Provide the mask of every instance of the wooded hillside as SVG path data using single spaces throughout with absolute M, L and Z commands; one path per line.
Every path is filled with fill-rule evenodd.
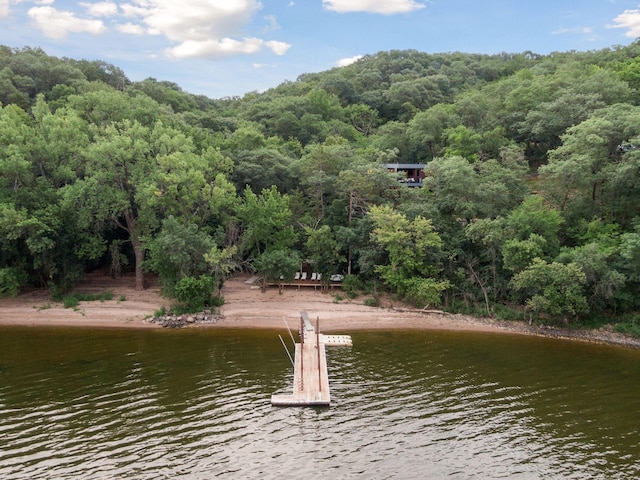
M 132 83 L 121 69 L 105 62 L 54 58 L 39 49 L 0 47 L 0 293 L 13 296 L 25 286 L 47 286 L 55 296 L 71 288 L 86 271 L 107 266 L 116 275 L 127 267 L 136 271 L 139 288 L 143 288 L 145 271 L 158 273 L 166 292 L 190 309 L 221 301 L 216 294 L 226 275 L 236 269 L 251 271 L 274 281 L 291 279 L 304 262 L 327 281 L 331 274 L 345 274 L 343 287 L 348 294 L 386 290 L 417 305 L 522 318 L 522 308 L 533 318 L 580 322 L 613 317 L 640 331 L 640 131 L 640 42 L 599 51 L 484 55 L 390 51 L 370 55 L 349 66 L 306 75 L 262 93 L 252 92 L 237 98 L 212 99 L 184 92 L 178 85 L 151 78 Z M 410 188 L 382 165 L 389 163 L 426 164 L 422 188 Z

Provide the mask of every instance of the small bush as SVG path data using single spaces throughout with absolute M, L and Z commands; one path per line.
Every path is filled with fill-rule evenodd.
M 167 311 L 165 306 L 162 306 L 162 307 L 154 312 L 154 317 L 161 317 L 165 315 L 166 315 Z
M 622 321 L 614 326 L 614 332 L 620 333 L 634 337 L 640 338 L 640 315 L 636 314 L 634 315 L 630 315 L 623 317 Z
M 346 275 L 342 281 L 341 285 L 342 289 L 348 297 L 352 299 L 357 297 L 362 289 L 362 283 L 359 278 L 355 275 Z
M 338 294 L 336 294 L 333 301 L 334 303 L 338 303 L 343 300 L 344 300 L 344 296 L 343 298 L 342 295 Z
M 220 295 L 217 295 L 212 297 L 210 304 L 210 306 L 215 307 L 219 307 L 225 304 L 225 300 L 224 296 Z
M 512 321 L 517 321 L 523 319 L 523 312 L 522 308 L 511 307 L 507 305 L 499 304 L 494 304 L 492 308 L 495 318 L 499 320 Z M 486 316 L 486 310 L 485 308 L 483 316 Z
M 78 306 L 79 302 L 79 300 L 78 295 L 74 294 L 69 295 L 65 296 L 62 298 L 64 308 L 74 308 Z
M 364 300 L 364 305 L 371 307 L 379 307 L 380 305 L 380 299 L 377 297 L 369 297 Z
M 179 308 L 183 310 L 183 313 L 189 313 L 201 311 L 207 306 L 211 306 L 214 288 L 214 282 L 213 278 L 202 274 L 199 278 L 191 277 L 184 277 L 179 280 L 176 285 L 174 294 L 177 301 L 180 302 Z
M 0 268 L 0 296 L 5 296 L 14 297 L 18 295 L 20 287 L 24 281 L 24 275 L 18 269 L 10 268 Z

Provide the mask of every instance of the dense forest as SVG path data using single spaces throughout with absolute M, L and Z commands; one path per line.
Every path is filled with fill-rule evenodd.
M 345 67 L 305 75 L 262 93 L 252 92 L 240 97 L 215 99 L 189 94 L 173 83 L 152 79 L 132 83 L 120 68 L 105 62 L 51 57 L 38 48 L 0 48 L 0 295 L 16 295 L 25 287 L 48 287 L 55 297 L 71 289 L 87 271 L 104 267 L 116 275 L 127 269 L 135 271 L 137 288 L 144 288 L 146 273 L 157 274 L 166 293 L 184 307 L 195 308 L 222 301 L 219 290 L 226 276 L 237 270 L 255 272 L 267 279 L 291 279 L 305 262 L 326 279 L 333 273 L 345 274 L 343 286 L 348 294 L 387 292 L 416 305 L 495 316 L 581 324 L 609 321 L 640 332 L 640 41 L 630 45 L 595 51 L 485 55 L 457 53 L 428 54 L 410 50 L 379 52 Z M 411 188 L 383 165 L 389 163 L 425 164 L 422 188 Z

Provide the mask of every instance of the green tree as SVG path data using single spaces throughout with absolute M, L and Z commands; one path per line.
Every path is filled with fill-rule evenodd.
M 505 268 L 513 272 L 519 272 L 525 269 L 532 264 L 535 259 L 540 259 L 545 257 L 544 252 L 547 243 L 545 238 L 532 232 L 527 239 L 522 240 L 516 239 L 512 239 L 505 241 L 502 250 L 504 264 Z
M 627 105 L 615 105 L 596 111 L 590 118 L 571 128 L 562 137 L 562 145 L 549 152 L 549 164 L 540 168 L 540 172 L 543 176 L 545 197 L 562 212 L 572 226 L 583 218 L 601 217 L 615 221 L 629 222 L 637 214 L 636 199 L 640 198 L 638 190 L 633 179 L 638 168 L 638 153 L 633 151 L 625 153 L 618 151 L 617 146 L 640 135 L 640 126 L 637 121 L 639 111 L 638 107 Z
M 482 141 L 482 136 L 471 129 L 461 125 L 454 128 L 448 128 L 443 133 L 444 138 L 447 145 L 444 150 L 444 157 L 463 157 L 472 162 L 478 160 L 481 149 Z
M 375 268 L 385 283 L 401 295 L 413 300 L 424 301 L 434 306 L 434 297 L 440 299 L 439 293 L 449 287 L 448 281 L 439 281 L 435 278 L 441 270 L 439 263 L 439 254 L 442 247 L 442 241 L 429 220 L 419 216 L 410 222 L 403 214 L 395 212 L 390 206 L 374 206 L 369 210 L 369 215 L 375 227 L 371 235 L 374 242 L 384 249 L 388 257 L 388 263 L 379 265 Z
M 79 169 L 78 154 L 87 142 L 86 128 L 73 112 L 60 110 L 53 114 L 48 110 L 45 100 L 40 96 L 34 108 L 34 118 L 30 118 L 22 111 L 13 105 L 0 109 L 0 202 L 0 235 L 1 239 L 0 268 L 4 264 L 20 274 L 15 277 L 23 281 L 28 280 L 39 285 L 47 285 L 58 293 L 70 287 L 82 272 L 84 261 L 97 259 L 100 255 L 102 240 L 92 235 L 82 235 L 77 225 L 77 211 L 64 204 L 60 188 L 75 180 Z M 73 132 L 65 131 L 66 124 Z
M 579 314 L 585 313 L 589 311 L 588 303 L 584 293 L 584 285 L 586 281 L 585 273 L 575 263 L 563 264 L 555 262 L 548 263 L 540 259 L 535 259 L 531 265 L 516 275 L 511 282 L 514 289 L 523 292 L 526 298 L 526 307 L 536 315 L 546 314 L 556 317 L 561 317 L 565 319 L 569 315 L 577 318 Z
M 265 189 L 257 196 L 248 186 L 244 192 L 244 198 L 237 210 L 238 217 L 242 223 L 243 229 L 241 241 L 242 251 L 251 257 L 258 258 L 266 251 L 287 248 L 292 246 L 296 239 L 292 224 L 292 215 L 289 203 L 289 197 L 278 192 L 274 185 L 269 189 Z
M 511 211 L 507 216 L 505 220 L 505 227 L 511 239 L 517 241 L 531 242 L 536 245 L 541 248 L 543 253 L 550 258 L 554 258 L 558 251 L 560 244 L 559 238 L 560 228 L 564 220 L 558 211 L 546 205 L 543 198 L 534 194 L 525 198 L 523 202 Z
M 305 245 L 308 257 L 312 264 L 315 272 L 322 274 L 321 281 L 327 285 L 330 280 L 330 275 L 336 272 L 339 263 L 344 260 L 340 252 L 340 246 L 328 225 L 324 225 L 314 230 L 308 227 L 304 230 L 308 238 Z
M 275 247 L 264 252 L 254 261 L 254 265 L 257 270 L 262 276 L 262 291 L 265 293 L 268 281 L 277 282 L 279 286 L 279 293 L 282 294 L 283 288 L 283 282 L 290 282 L 294 279 L 295 273 L 300 267 L 301 261 L 299 252 L 288 248 L 283 248 Z
M 181 221 L 170 215 L 162 223 L 162 229 L 147 245 L 149 255 L 145 264 L 146 268 L 159 274 L 160 280 L 167 295 L 174 296 L 177 283 L 184 277 L 197 277 L 204 274 L 208 274 L 210 269 L 206 261 L 206 256 L 216 247 L 213 239 L 194 224 Z
M 237 268 L 237 263 L 234 259 L 237 252 L 237 248 L 236 245 L 224 248 L 220 248 L 216 245 L 214 245 L 209 252 L 204 254 L 204 259 L 208 264 L 212 274 L 215 285 L 217 289 L 217 296 L 221 304 L 221 290 L 225 280 L 226 280 L 230 273 Z
M 65 189 L 65 197 L 68 204 L 77 207 L 81 224 L 85 230 L 91 231 L 100 228 L 101 224 L 111 224 L 125 232 L 132 246 L 135 257 L 136 288 L 140 290 L 144 289 L 144 275 L 143 264 L 145 253 L 144 239 L 150 235 L 157 227 L 157 220 L 146 199 L 141 193 L 150 180 L 157 174 L 155 160 L 149 140 L 150 130 L 137 122 L 126 121 L 105 127 L 104 133 L 87 149 L 85 156 L 85 176 Z

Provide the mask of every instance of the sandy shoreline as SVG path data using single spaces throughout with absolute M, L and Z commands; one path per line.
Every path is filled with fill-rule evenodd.
M 389 302 L 378 309 L 366 306 L 363 298 L 352 300 L 336 300 L 336 292 L 327 294 L 312 288 L 287 288 L 281 296 L 275 287 L 264 293 L 254 286 L 245 283 L 246 277 L 240 277 L 226 281 L 223 290 L 225 302 L 221 310 L 222 318 L 214 324 L 196 327 L 201 328 L 249 328 L 286 329 L 285 322 L 293 328 L 299 320 L 301 310 L 305 310 L 311 319 L 319 318 L 321 330 L 325 332 L 406 329 L 428 329 L 537 335 L 619 345 L 630 348 L 640 348 L 640 340 L 614 333 L 606 329 L 580 331 L 530 326 L 523 322 L 501 322 L 461 315 L 418 312 Z M 23 293 L 17 297 L 0 299 L 0 325 L 29 326 L 56 326 L 106 328 L 163 328 L 149 321 L 150 317 L 163 306 L 169 307 L 170 301 L 161 295 L 159 286 L 152 283 L 146 291 L 136 292 L 134 279 L 130 276 L 115 280 L 100 273 L 93 273 L 84 278 L 77 289 L 84 293 L 113 292 L 113 299 L 108 301 L 81 302 L 76 309 L 64 308 L 61 303 L 52 302 L 47 291 L 37 290 Z

